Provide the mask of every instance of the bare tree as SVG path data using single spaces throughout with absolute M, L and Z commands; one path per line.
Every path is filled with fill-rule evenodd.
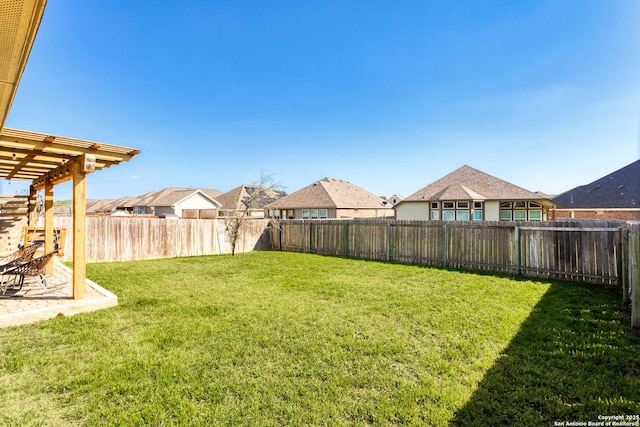
M 225 219 L 225 230 L 231 244 L 232 255 L 235 255 L 236 249 L 247 223 L 252 217 L 252 213 L 275 200 L 284 193 L 282 184 L 276 181 L 272 174 L 268 174 L 262 171 L 260 178 L 255 184 L 244 186 L 245 194 L 241 201 L 241 206 L 232 212 Z

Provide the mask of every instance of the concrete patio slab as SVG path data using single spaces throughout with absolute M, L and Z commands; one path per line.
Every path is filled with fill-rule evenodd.
M 0 327 L 6 327 L 26 324 L 53 318 L 57 316 L 70 316 L 75 314 L 97 310 L 117 305 L 117 296 L 106 290 L 91 280 L 86 279 L 86 290 L 84 298 L 77 300 L 72 299 L 72 270 L 56 259 L 54 265 L 54 274 L 46 279 L 49 284 L 46 288 L 42 288 L 35 279 L 27 280 L 20 291 L 9 288 L 3 296 L 0 292 Z

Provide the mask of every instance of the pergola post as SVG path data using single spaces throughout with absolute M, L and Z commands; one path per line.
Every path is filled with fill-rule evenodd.
M 45 180 L 44 193 L 44 218 L 45 236 L 44 253 L 48 253 L 54 250 L 55 246 L 54 233 L 54 187 L 50 179 Z M 47 265 L 45 269 L 45 274 L 52 275 L 54 270 L 53 263 L 53 258 Z
M 86 174 L 83 169 L 84 159 L 81 158 L 73 162 L 73 237 L 73 274 L 72 278 L 73 284 L 73 299 L 82 299 L 85 293 L 86 279 Z

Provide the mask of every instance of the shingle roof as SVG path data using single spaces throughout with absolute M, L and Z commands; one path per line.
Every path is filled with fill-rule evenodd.
M 182 188 L 172 187 L 168 187 L 160 191 L 147 193 L 139 197 L 133 206 L 148 206 L 152 207 L 163 206 L 172 206 L 176 203 L 186 198 L 192 194 L 199 191 L 203 193 L 208 197 L 215 200 L 215 196 L 213 194 L 217 195 L 222 194 L 219 190 L 211 189 Z
M 538 194 L 517 186 L 471 167 L 465 165 L 409 196 L 401 202 L 416 201 L 472 200 L 547 200 Z
M 132 207 L 134 202 L 138 198 L 128 197 L 123 197 L 118 199 L 88 199 L 86 208 L 87 212 L 109 212 L 114 210 L 118 207 Z
M 109 207 L 116 201 L 113 199 L 86 199 L 86 212 L 107 212 L 111 210 Z
M 586 185 L 576 187 L 561 194 L 552 199 L 558 208 L 640 208 L 640 159 L 601 178 Z
M 391 205 L 381 198 L 347 181 L 330 178 L 326 177 L 314 183 L 276 201 L 264 207 L 271 209 L 320 208 L 353 208 L 357 209 L 372 208 L 387 208 L 391 209 Z
M 249 198 L 258 187 L 255 185 L 242 185 L 220 195 L 215 198 L 222 205 L 221 209 L 226 210 L 240 210 L 245 209 L 246 205 L 245 201 Z M 273 202 L 287 195 L 284 191 L 267 190 L 264 195 L 265 197 L 253 208 L 261 208 L 268 204 Z

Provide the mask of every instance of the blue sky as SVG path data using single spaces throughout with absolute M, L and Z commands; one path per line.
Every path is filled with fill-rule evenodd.
M 170 186 L 216 188 L 222 191 L 257 181 L 262 170 L 271 173 L 290 193 L 326 176 L 347 180 L 379 195 L 410 194 L 465 164 L 530 190 L 558 193 L 595 180 L 640 158 L 640 2 L 635 0 L 467 1 L 210 1 L 50 0 L 5 126 L 138 148 L 142 152 L 131 161 L 88 176 L 89 198 L 113 198 L 136 195 Z M 55 186 L 56 199 L 70 198 L 70 184 Z M 21 184 L 2 182 L 2 194 L 19 189 Z

